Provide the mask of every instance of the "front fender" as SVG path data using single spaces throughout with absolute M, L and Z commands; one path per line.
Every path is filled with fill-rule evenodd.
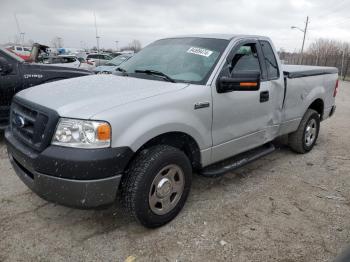
M 113 146 L 128 145 L 134 151 L 136 151 L 143 145 L 153 138 L 165 133 L 174 132 L 181 132 L 190 135 L 197 143 L 201 150 L 208 148 L 212 145 L 210 130 L 199 118 L 194 115 L 190 115 L 180 111 L 172 110 L 165 110 L 143 115 L 126 128 L 120 133 L 113 136 Z

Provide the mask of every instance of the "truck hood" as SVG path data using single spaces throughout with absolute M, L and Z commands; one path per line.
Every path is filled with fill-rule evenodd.
M 110 75 L 93 75 L 83 77 L 68 79 L 40 85 L 19 92 L 16 96 L 54 110 L 62 117 L 66 117 L 88 119 L 94 115 L 101 112 L 112 108 L 152 97 L 161 95 L 179 90 L 184 88 L 189 84 L 183 83 L 172 83 L 163 81 L 151 80 L 120 76 Z

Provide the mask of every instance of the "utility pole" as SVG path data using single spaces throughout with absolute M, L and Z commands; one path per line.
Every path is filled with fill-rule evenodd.
M 94 18 L 95 30 L 96 40 L 97 46 L 97 50 L 98 54 L 100 52 L 99 41 L 100 37 L 98 35 L 97 25 L 95 12 L 93 12 Z
M 291 29 L 296 29 L 302 32 L 303 32 L 303 38 L 301 50 L 300 55 L 300 64 L 302 63 L 304 47 L 305 43 L 306 36 L 309 22 L 309 16 L 307 16 L 305 24 L 305 28 L 303 29 L 300 28 L 296 26 L 292 26 Z
M 59 37 L 57 38 L 58 42 L 58 48 L 62 48 L 63 47 L 62 42 L 62 37 Z
M 25 32 L 22 32 L 20 28 L 19 22 L 17 16 L 17 15 L 15 12 L 14 15 L 16 23 L 18 33 L 19 41 L 22 43 L 20 43 L 23 47 L 24 45 L 24 38 Z
M 118 51 L 118 45 L 119 41 L 115 41 L 116 45 L 116 51 Z
M 20 33 L 21 37 L 22 46 L 24 46 L 25 38 L 25 32 L 22 32 Z
M 309 20 L 309 16 L 307 16 L 305 26 L 303 39 L 301 51 L 301 59 L 300 64 L 302 64 L 303 56 L 304 47 L 306 35 L 308 27 Z
M 342 57 L 341 68 L 341 78 L 342 80 L 344 76 L 343 73 L 344 64 L 345 56 L 345 45 L 344 45 Z

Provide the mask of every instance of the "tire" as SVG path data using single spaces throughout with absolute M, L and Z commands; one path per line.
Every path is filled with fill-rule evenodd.
M 301 121 L 297 130 L 289 135 L 288 139 L 290 148 L 294 151 L 298 153 L 303 154 L 311 151 L 315 144 L 318 137 L 319 132 L 320 128 L 320 117 L 318 113 L 314 110 L 308 109 L 304 115 Z
M 121 199 L 122 205 L 130 215 L 138 220 L 144 227 L 153 228 L 159 227 L 167 223 L 176 217 L 183 207 L 189 194 L 192 180 L 192 169 L 190 161 L 184 153 L 178 149 L 167 145 L 157 145 L 141 151 L 132 162 L 122 179 L 121 186 Z M 179 192 L 173 192 L 174 189 Z

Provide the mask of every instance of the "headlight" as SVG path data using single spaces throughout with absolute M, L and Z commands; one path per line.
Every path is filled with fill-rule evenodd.
M 57 145 L 62 146 L 78 148 L 105 148 L 110 146 L 111 138 L 111 127 L 107 122 L 99 121 L 80 120 L 74 119 L 61 118 L 57 126 L 52 142 L 53 145 Z

